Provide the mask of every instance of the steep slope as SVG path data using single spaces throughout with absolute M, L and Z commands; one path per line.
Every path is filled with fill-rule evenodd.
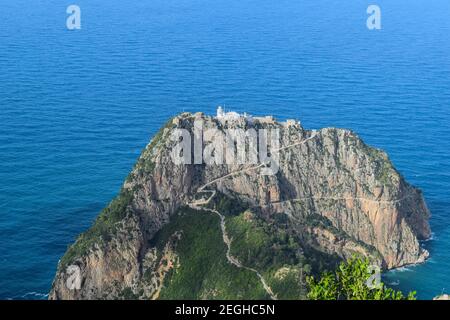
M 351 131 L 331 128 L 314 131 L 304 130 L 299 123 L 282 123 L 266 119 L 222 121 L 205 115 L 184 113 L 170 120 L 153 139 L 141 155 L 118 196 L 99 216 L 90 230 L 81 235 L 60 261 L 49 299 L 144 298 L 271 298 L 288 298 L 302 298 L 306 295 L 303 280 L 306 274 L 318 271 L 356 253 L 368 256 L 387 269 L 424 261 L 429 254 L 420 247 L 419 240 L 430 237 L 428 221 L 429 213 L 420 190 L 409 185 L 394 168 L 385 153 L 368 146 Z M 264 164 L 196 165 L 174 164 L 171 153 L 176 142 L 171 139 L 172 132 L 181 127 L 193 131 L 195 121 L 201 121 L 205 129 L 215 129 L 225 137 L 225 129 L 278 129 L 280 133 L 279 170 L 275 175 L 261 175 Z M 79 269 L 80 289 L 69 289 L 66 282 L 74 276 L 68 271 L 72 265 Z M 211 238 L 211 248 L 203 244 Z M 206 229 L 202 228 L 203 222 L 211 226 Z M 241 265 L 233 264 L 230 255 Z M 222 272 L 205 272 L 215 268 Z M 221 229 L 220 218 L 224 221 Z

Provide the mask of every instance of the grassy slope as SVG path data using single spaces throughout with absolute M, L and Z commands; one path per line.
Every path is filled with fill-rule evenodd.
M 228 216 L 226 225 L 228 233 L 232 240 L 231 252 L 236 257 L 245 265 L 256 269 L 263 275 L 270 286 L 279 299 L 304 299 L 306 296 L 306 288 L 304 282 L 304 276 L 312 269 L 307 265 L 297 241 L 282 228 L 273 226 L 253 216 L 248 212 L 235 216 Z
M 268 297 L 259 280 L 253 272 L 238 268 L 230 264 L 226 258 L 226 247 L 223 241 L 218 217 L 210 212 L 201 212 L 183 208 L 183 215 L 174 217 L 171 222 L 158 233 L 153 241 L 159 251 L 163 248 L 170 236 L 177 231 L 182 231 L 183 235 L 177 246 L 176 252 L 179 256 L 179 267 L 168 275 L 164 281 L 164 287 L 161 292 L 160 299 L 267 299 Z
M 133 196 L 133 191 L 122 189 L 120 192 L 98 216 L 91 227 L 85 232 L 79 235 L 75 243 L 70 246 L 60 261 L 60 267 L 64 268 L 78 258 L 84 255 L 92 248 L 94 244 L 100 244 L 108 241 L 114 236 L 116 229 L 116 224 L 124 219 L 127 213 L 127 207 L 132 204 Z M 164 134 L 166 129 L 170 129 L 173 125 L 173 117 L 162 127 L 152 139 L 151 143 L 145 148 L 135 165 L 135 170 L 148 174 L 152 174 L 155 167 L 151 154 L 158 147 L 165 143 Z M 126 178 L 128 182 L 133 179 L 133 173 Z
M 103 241 L 107 241 L 113 236 L 116 229 L 116 224 L 125 218 L 126 214 L 126 208 L 130 205 L 133 198 L 131 191 L 122 189 L 118 196 L 104 209 L 96 219 L 93 225 L 85 232 L 80 235 L 75 243 L 69 247 L 60 262 L 60 267 L 63 268 L 73 262 L 77 258 L 86 254 L 95 243 L 100 243 Z

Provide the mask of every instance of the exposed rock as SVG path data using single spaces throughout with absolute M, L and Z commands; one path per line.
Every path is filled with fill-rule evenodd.
M 201 187 L 208 183 L 207 189 L 231 195 L 246 203 L 262 216 L 287 215 L 297 233 L 307 232 L 312 239 L 311 243 L 317 250 L 345 258 L 357 253 L 370 257 L 388 269 L 425 261 L 429 253 L 420 247 L 419 240 L 430 237 L 429 213 L 420 190 L 408 184 L 395 169 L 383 151 L 369 147 L 352 131 L 330 128 L 314 131 L 305 130 L 297 123 L 288 125 L 273 121 L 255 121 L 251 123 L 241 119 L 226 124 L 205 115 L 184 113 L 169 121 L 146 147 L 123 187 L 121 194 L 99 218 L 92 229 L 81 236 L 61 260 L 49 297 L 51 299 L 155 298 L 167 271 L 155 265 L 157 253 L 151 243 L 153 237 L 180 207 L 192 201 Z M 280 149 L 279 172 L 275 175 L 260 175 L 261 168 L 246 164 L 217 165 L 174 165 L 170 153 L 175 142 L 169 138 L 174 128 L 193 129 L 194 120 L 202 120 L 204 129 L 216 128 L 222 136 L 225 128 L 278 128 L 281 133 Z M 65 272 L 71 264 L 80 268 L 81 286 L 79 290 L 69 290 L 66 285 L 69 275 Z M 168 249 L 169 266 L 176 265 L 176 255 Z
M 443 294 L 434 298 L 432 299 L 435 300 L 450 300 L 450 296 L 447 294 Z

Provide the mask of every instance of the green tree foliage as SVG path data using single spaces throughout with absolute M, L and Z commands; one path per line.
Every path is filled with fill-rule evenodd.
M 122 221 L 127 216 L 127 208 L 131 205 L 133 198 L 133 194 L 131 190 L 125 189 L 121 189 L 119 195 L 111 201 L 109 205 L 105 208 L 102 211 L 88 231 L 81 234 L 73 245 L 69 247 L 67 251 L 60 261 L 60 268 L 64 268 L 71 263 L 77 258 L 87 253 L 92 248 L 94 244 L 99 244 L 102 242 L 109 241 L 116 231 L 118 222 Z
M 411 292 L 405 297 L 402 292 L 386 287 L 384 283 L 380 283 L 374 288 L 367 285 L 373 274 L 370 267 L 370 261 L 366 258 L 354 257 L 340 264 L 334 273 L 326 272 L 322 274 L 319 280 L 314 279 L 314 277 L 307 277 L 307 282 L 309 289 L 308 298 L 312 300 L 416 300 L 415 296 L 416 292 Z
M 165 276 L 162 289 L 159 298 L 164 300 L 179 299 L 195 300 L 200 299 L 218 299 L 222 300 L 251 299 L 265 299 L 269 298 L 260 281 L 254 272 L 230 264 L 226 257 L 226 248 L 221 231 L 219 218 L 215 213 L 198 211 L 185 207 L 172 217 L 170 222 L 159 231 L 154 238 L 151 245 L 156 247 L 160 253 L 169 240 L 170 236 L 176 232 L 181 232 L 181 237 L 174 250 L 178 258 L 178 262 L 175 268 Z

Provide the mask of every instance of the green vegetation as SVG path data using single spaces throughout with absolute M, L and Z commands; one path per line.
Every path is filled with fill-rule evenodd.
M 133 293 L 132 288 L 126 287 L 128 288 L 123 289 L 119 294 L 119 298 L 126 300 L 135 300 L 139 299 L 139 296 Z
M 90 229 L 79 236 L 76 242 L 71 246 L 70 246 L 65 254 L 61 259 L 60 266 L 63 268 L 88 251 L 95 244 L 104 241 L 108 241 L 115 232 L 117 227 L 117 223 L 123 220 L 126 216 L 127 212 L 127 208 L 131 203 L 133 198 L 132 191 L 126 189 L 122 189 L 118 196 L 101 212 Z
M 372 161 L 376 164 L 376 168 L 375 172 L 376 178 L 382 185 L 388 185 L 386 186 L 392 185 L 392 178 L 398 173 L 392 164 L 388 156 L 384 151 L 368 146 L 364 144 L 364 149 Z
M 350 236 L 345 232 L 335 227 L 332 223 L 327 217 L 317 214 L 308 214 L 305 219 L 305 224 L 312 227 L 319 227 L 329 231 L 333 233 L 333 234 L 341 239 L 346 239 L 350 240 L 364 248 L 373 258 L 381 258 L 381 255 L 375 247 L 365 243 L 355 238 Z
M 274 270 L 270 272 L 266 272 L 264 276 L 267 282 L 270 286 L 272 290 L 276 295 L 278 299 L 283 300 L 291 300 L 306 299 L 307 291 L 305 276 L 311 271 L 308 265 L 303 266 L 285 266 L 277 270 Z
M 166 275 L 159 299 L 265 299 L 269 298 L 256 274 L 250 271 L 231 265 L 226 258 L 226 246 L 223 241 L 219 217 L 210 212 L 197 211 L 187 208 L 183 208 L 179 215 L 173 216 L 172 221 L 159 232 L 151 242 L 161 251 L 169 239 L 171 235 L 178 231 L 182 232 L 181 238 L 177 244 L 176 250 L 179 260 L 179 266 L 174 270 Z
M 332 222 L 326 217 L 319 214 L 313 213 L 306 215 L 305 222 L 306 224 L 312 227 L 320 227 L 331 231 L 334 233 L 339 234 L 342 236 L 346 236 L 346 234 L 342 231 L 338 230 L 337 228 L 333 226 Z
M 232 241 L 231 252 L 234 256 L 238 257 L 243 264 L 251 266 L 259 270 L 265 270 L 272 266 L 280 267 L 284 264 L 292 265 L 297 263 L 301 249 L 297 241 L 284 230 L 269 224 L 257 217 L 249 211 L 247 211 L 237 216 L 226 218 L 226 225 L 227 231 Z
M 174 126 L 173 123 L 173 118 L 170 118 L 165 124 L 156 134 L 153 138 L 150 143 L 143 152 L 136 165 L 136 168 L 144 173 L 152 173 L 155 167 L 155 163 L 153 162 L 152 155 L 155 148 L 160 146 L 164 141 L 163 137 L 166 129 L 170 129 Z
M 208 205 L 209 208 L 213 208 L 218 211 L 225 215 L 237 215 L 241 213 L 249 207 L 238 198 L 231 197 L 217 191 L 214 197 Z
M 316 280 L 312 277 L 307 277 L 307 281 L 309 288 L 308 298 L 314 300 L 415 300 L 415 292 L 411 292 L 405 297 L 401 291 L 397 291 L 386 287 L 384 283 L 380 283 L 374 288 L 369 288 L 368 283 L 373 283 L 371 280 L 373 273 L 371 272 L 369 260 L 357 257 L 354 257 L 345 262 L 342 262 L 334 273 L 326 272 L 322 274 L 319 280 Z
M 61 267 L 65 267 L 75 259 L 84 254 L 96 243 L 109 240 L 116 230 L 117 225 L 127 214 L 127 208 L 131 203 L 133 196 L 131 191 L 127 189 L 122 189 L 119 194 L 100 214 L 95 221 L 92 227 L 87 231 L 79 236 L 77 240 L 73 245 L 69 247 L 66 253 L 61 260 Z M 158 132 L 143 152 L 135 166 L 136 169 L 145 173 L 152 173 L 155 166 L 151 156 L 153 149 L 162 143 L 165 129 L 170 129 L 173 125 L 173 119 L 170 119 Z M 133 174 L 130 174 L 125 181 L 129 182 L 133 180 Z
M 231 250 L 231 254 L 239 259 L 242 264 L 255 269 L 262 273 L 275 294 L 281 299 L 301 299 L 306 297 L 305 276 L 311 271 L 311 267 L 307 264 L 298 240 L 291 235 L 280 225 L 270 224 L 254 215 L 249 210 L 236 216 L 227 217 L 226 222 L 227 233 L 232 240 Z

